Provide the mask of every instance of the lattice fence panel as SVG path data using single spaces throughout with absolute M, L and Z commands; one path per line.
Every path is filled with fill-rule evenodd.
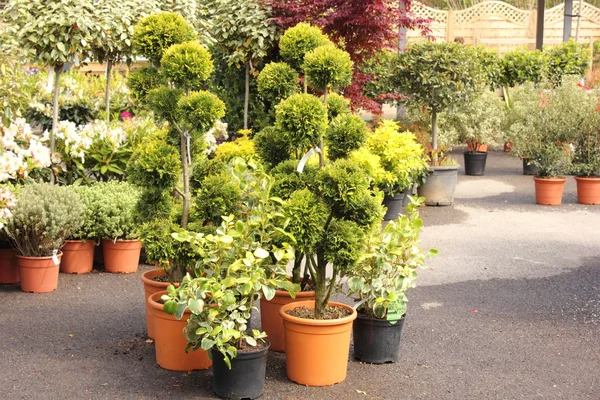
M 586 3 L 583 3 L 581 13 L 582 17 L 587 19 L 597 24 L 600 24 L 600 9 L 595 7 L 590 4 Z M 578 4 L 574 4 L 574 10 L 575 10 L 574 14 L 576 14 L 579 9 Z
M 411 7 L 411 13 L 416 16 L 424 18 L 430 18 L 434 20 L 439 23 L 447 23 L 448 12 L 443 10 L 438 10 L 427 6 L 423 4 L 418 2 L 414 2 Z
M 467 24 L 475 21 L 479 21 L 490 17 L 497 16 L 507 20 L 516 24 L 524 25 L 528 24 L 530 17 L 530 12 L 518 9 L 506 3 L 497 1 L 490 1 L 479 3 L 465 10 L 455 11 L 454 16 L 455 20 L 454 21 L 456 25 Z

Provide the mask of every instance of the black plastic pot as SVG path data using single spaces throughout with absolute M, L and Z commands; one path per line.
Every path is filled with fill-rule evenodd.
M 402 206 L 406 207 L 409 203 L 410 205 L 410 200 L 408 196 L 413 196 L 413 191 L 417 189 L 414 188 L 414 185 L 411 185 L 410 187 L 403 190 L 404 197 L 402 201 Z
M 383 220 L 389 221 L 398 218 L 399 214 L 403 213 L 404 200 L 405 196 L 404 191 L 393 196 L 384 196 L 383 204 L 387 209 L 386 213 Z
M 228 368 L 224 361 L 223 355 L 215 348 L 211 349 L 211 353 L 213 364 L 213 390 L 218 397 L 225 399 L 255 399 L 263 395 L 266 371 L 267 355 L 270 344 L 268 341 L 265 347 L 253 352 L 238 352 L 237 356 L 231 360 L 232 369 Z
M 465 175 L 480 176 L 484 175 L 485 168 L 487 157 L 487 152 L 472 152 L 467 151 L 464 152 L 465 170 Z
M 536 173 L 539 169 L 540 168 L 535 165 L 530 163 L 530 159 L 526 158 L 522 158 L 523 164 L 523 175 L 528 175 L 532 176 L 536 174 Z
M 354 357 L 361 361 L 375 364 L 392 363 L 397 361 L 399 356 L 401 335 L 405 317 L 393 323 L 386 320 L 368 318 L 359 314 L 353 325 Z

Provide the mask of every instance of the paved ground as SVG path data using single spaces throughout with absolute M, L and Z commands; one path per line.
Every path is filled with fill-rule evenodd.
M 422 245 L 439 249 L 440 255 L 430 263 L 432 269 L 422 272 L 417 289 L 411 289 L 409 314 L 404 328 L 401 361 L 396 364 L 377 366 L 350 361 L 347 381 L 328 388 L 308 388 L 286 381 L 284 356 L 270 354 L 264 399 L 586 399 L 600 400 L 600 207 L 576 205 L 574 181 L 569 179 L 562 207 L 535 206 L 532 177 L 522 177 L 520 161 L 494 151 L 490 156 L 486 177 L 460 177 L 454 206 L 422 210 L 426 224 Z M 96 273 L 82 276 L 61 275 L 58 290 L 50 294 L 36 295 L 21 293 L 17 287 L 0 285 L 0 399 L 212 399 L 210 371 L 185 374 L 162 370 L 155 363 L 153 345 L 146 342 L 142 285 L 137 274 L 128 276 Z

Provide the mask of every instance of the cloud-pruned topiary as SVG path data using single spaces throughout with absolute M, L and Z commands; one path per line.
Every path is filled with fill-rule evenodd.
M 326 35 L 322 32 L 320 28 L 311 25 L 307 23 L 300 23 L 295 26 L 286 30 L 279 42 L 280 54 L 283 59 L 295 69 L 300 72 L 304 72 L 302 68 L 305 54 L 318 47 L 326 45 L 333 46 L 333 44 Z
M 367 127 L 363 119 L 356 115 L 352 114 L 341 114 L 332 120 L 329 125 L 326 132 L 325 141 L 327 145 L 328 157 L 332 160 L 347 157 L 353 151 L 358 149 L 366 143 L 367 135 Z
M 276 128 L 281 133 L 291 149 L 302 152 L 319 145 L 320 138 L 325 132 L 327 125 L 327 111 L 325 105 L 315 96 L 308 94 L 294 94 L 279 104 L 276 108 Z
M 282 100 L 298 92 L 300 87 L 298 86 L 299 78 L 298 73 L 286 63 L 276 62 L 271 62 L 264 67 L 257 77 L 257 89 L 262 98 L 271 105 L 276 105 Z
M 166 50 L 161 60 L 161 72 L 166 79 L 178 87 L 193 90 L 197 90 L 202 87 L 202 83 L 208 79 L 213 71 L 214 67 L 210 52 L 197 42 L 192 41 L 174 45 Z

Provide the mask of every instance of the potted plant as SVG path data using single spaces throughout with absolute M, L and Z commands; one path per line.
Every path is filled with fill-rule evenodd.
M 59 187 L 49 184 L 31 184 L 22 188 L 6 229 L 12 244 L 17 253 L 17 261 L 21 283 L 21 290 L 34 293 L 51 292 L 57 288 L 60 259 L 62 255 L 60 251 L 64 240 L 77 230 L 84 215 L 84 209 L 77 194 L 70 187 Z
M 98 193 L 93 187 L 85 186 L 72 186 L 73 190 L 78 194 L 83 206 L 84 212 L 80 227 L 71 235 L 66 239 L 62 248 L 62 255 L 60 267 L 60 272 L 72 274 L 82 274 L 90 272 L 93 268 L 95 244 L 100 236 L 98 229 L 100 223 L 96 220 L 98 213 Z
M 209 351 L 213 361 L 213 389 L 220 398 L 257 398 L 263 393 L 266 365 L 266 356 L 269 346 L 265 333 L 248 327 L 254 303 L 262 296 L 272 298 L 277 288 L 288 290 L 293 294 L 298 288 L 287 280 L 286 266 L 294 257 L 294 249 L 284 241 L 287 236 L 281 228 L 286 224 L 280 210 L 280 201 L 270 195 L 273 182 L 272 178 L 258 175 L 257 180 L 247 181 L 257 195 L 249 205 L 248 213 L 244 219 L 237 219 L 233 216 L 223 216 L 223 222 L 213 234 L 194 233 L 183 231 L 173 235 L 179 240 L 189 242 L 197 253 L 198 261 L 194 267 L 195 279 L 188 273 L 178 289 L 171 285 L 163 298 L 165 311 L 180 320 L 189 309 L 188 323 L 184 331 L 190 349 L 196 351 Z M 235 167 L 237 172 L 243 174 L 247 167 L 246 163 L 238 159 Z
M 378 232 L 373 234 L 368 238 L 366 256 L 348 276 L 348 287 L 350 296 L 354 296 L 358 316 L 353 325 L 354 357 L 362 361 L 377 364 L 397 361 L 399 353 L 400 341 L 407 305 L 406 290 L 415 286 L 418 268 L 425 268 L 425 258 L 437 254 L 437 250 L 430 250 L 426 253 L 422 252 L 418 245 L 423 222 L 420 218 L 417 209 L 423 202 L 425 198 L 416 198 L 407 207 L 407 213 L 390 222 Z
M 99 201 L 98 208 L 99 233 L 102 240 L 103 255 L 105 270 L 112 273 L 132 273 L 137 271 L 141 250 L 141 243 L 139 239 L 139 226 L 135 218 L 135 212 L 140 196 L 139 190 L 134 186 L 125 182 L 111 181 L 97 183 L 92 186 L 97 193 Z
M 450 135 L 457 138 L 459 142 L 466 143 L 468 149 L 464 152 L 465 170 L 465 175 L 484 176 L 488 146 L 497 145 L 502 141 L 502 125 L 504 121 L 504 109 L 502 100 L 496 93 L 485 89 L 480 95 L 476 97 L 470 102 L 458 107 L 448 109 L 440 117 L 440 129 L 454 131 Z
M 453 201 L 453 195 L 456 184 L 458 165 L 440 165 L 438 158 L 439 152 L 437 132 L 437 122 L 439 114 L 451 106 L 457 106 L 466 103 L 477 95 L 484 80 L 484 75 L 481 65 L 477 62 L 474 50 L 459 43 L 448 43 L 424 41 L 412 45 L 405 51 L 400 53 L 392 61 L 390 77 L 390 85 L 395 88 L 401 94 L 408 96 L 402 101 L 419 105 L 427 109 L 431 115 L 431 135 L 432 157 L 429 175 L 424 184 L 430 188 L 423 188 L 420 194 L 426 197 L 425 205 L 450 205 Z M 435 176 L 442 175 L 441 179 Z
M 0 186 L 0 284 L 14 284 L 19 283 L 19 271 L 16 259 L 16 253 L 10 243 L 9 237 L 5 229 L 5 226 L 12 215 L 11 209 L 16 205 L 16 197 L 11 188 Z

